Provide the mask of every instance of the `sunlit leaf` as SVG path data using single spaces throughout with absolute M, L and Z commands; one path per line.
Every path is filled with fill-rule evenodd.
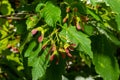
M 0 40 L 0 54 L 1 52 L 1 51 L 6 49 L 8 44 L 8 39 L 6 38 L 2 40 Z
M 7 15 L 11 14 L 11 13 L 13 10 L 8 0 L 2 0 L 2 5 L 0 2 L 0 11 L 2 14 Z
M 112 8 L 113 12 L 117 13 L 116 17 L 116 21 L 118 25 L 118 29 L 120 32 L 120 4 L 119 6 L 120 0 L 105 0 L 106 4 L 107 4 Z
M 41 10 L 41 13 L 40 13 L 43 18 L 44 18 L 46 23 L 50 26 L 54 27 L 56 24 L 56 22 L 59 22 L 61 17 L 60 18 L 61 14 L 61 9 L 60 11 L 59 7 L 54 6 L 52 3 L 48 2 L 47 2 L 45 7 Z
M 40 12 L 41 7 L 46 6 L 42 3 L 39 3 L 36 7 L 35 11 L 38 12 Z
M 93 3 L 91 4 L 95 6 L 96 4 L 96 0 L 90 0 L 90 2 Z
M 35 26 L 38 22 L 40 19 L 39 17 L 35 15 L 36 16 L 29 17 L 26 22 L 27 28 L 28 29 L 35 27 Z
M 116 14 L 116 20 L 117 24 L 117 28 L 120 32 L 120 14 L 118 14 L 117 16 Z
M 98 21 L 100 21 L 101 20 L 99 16 L 100 15 L 98 15 L 93 11 L 89 9 L 87 9 L 87 13 L 91 15 L 92 17 Z
M 71 26 L 67 29 L 65 30 L 67 31 L 63 30 L 61 34 L 61 36 L 63 32 L 65 34 L 63 34 L 67 39 L 68 41 L 80 46 L 79 50 L 82 50 L 84 52 L 86 52 L 84 53 L 90 56 L 90 58 L 93 58 L 93 54 L 91 50 L 91 41 L 86 34 L 82 33 L 81 31 L 77 31 L 75 27 L 76 26 Z
M 120 10 L 119 9 L 120 7 L 119 2 L 120 4 L 120 0 L 104 0 L 112 9 L 114 12 L 120 13 Z

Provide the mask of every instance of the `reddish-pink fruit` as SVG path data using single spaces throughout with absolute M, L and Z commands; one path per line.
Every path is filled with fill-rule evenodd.
M 66 47 L 65 51 L 68 57 L 72 57 L 72 56 L 67 48 Z
M 70 46 L 75 47 L 77 45 L 75 44 L 70 44 Z
M 62 58 L 64 59 L 66 56 L 64 53 L 61 53 Z
M 89 20 L 90 19 L 86 16 L 80 16 L 80 17 L 83 23 L 84 22 L 88 22 Z
M 66 16 L 63 20 L 63 22 L 64 24 L 67 20 Z
M 77 12 L 78 10 L 78 8 L 74 8 L 74 12 Z
M 56 46 L 53 45 L 52 47 L 52 51 L 55 51 L 56 50 Z
M 73 56 L 69 53 L 67 53 L 68 58 L 69 57 L 71 57 Z
M 82 29 L 79 23 L 77 23 L 76 26 L 77 30 L 81 30 Z
M 34 29 L 30 32 L 32 32 L 32 35 L 34 35 L 39 31 L 36 29 Z
M 53 61 L 55 56 L 53 53 L 50 57 L 50 61 Z
M 69 53 L 69 51 L 67 47 L 65 50 L 66 53 Z
M 52 48 L 51 47 L 48 51 L 49 55 L 52 51 Z
M 67 7 L 66 10 L 67 13 L 70 12 L 70 7 Z
M 7 46 L 8 50 L 9 49 L 12 47 L 9 43 Z
M 82 27 L 82 31 L 84 31 L 84 27 Z
M 17 48 L 13 47 L 10 49 L 13 53 L 18 53 L 19 51 Z
M 43 40 L 43 36 L 41 34 L 38 38 L 38 42 L 42 42 Z
M 74 51 L 74 48 L 71 46 L 70 46 L 67 48 L 71 51 Z
M 46 50 L 47 45 L 46 44 L 42 46 L 43 51 L 45 48 Z
M 56 63 L 56 65 L 59 64 L 59 60 L 57 60 Z

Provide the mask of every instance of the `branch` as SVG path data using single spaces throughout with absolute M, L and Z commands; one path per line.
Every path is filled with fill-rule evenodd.
M 18 17 L 14 17 L 4 16 L 0 15 L 0 18 L 12 19 L 17 20 L 26 19 L 24 18 Z
M 17 20 L 26 19 L 24 18 L 18 17 L 21 15 L 31 15 L 29 16 L 33 15 L 37 15 L 35 14 L 33 14 L 22 12 L 18 13 L 16 13 L 9 15 L 0 15 L 0 18 L 11 19 Z

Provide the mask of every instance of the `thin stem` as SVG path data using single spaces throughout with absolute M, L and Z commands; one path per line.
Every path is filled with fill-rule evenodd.
M 0 41 L 11 36 L 12 35 L 14 34 L 12 33 L 10 34 L 9 34 L 6 36 L 0 39 Z
M 22 12 L 18 13 L 16 13 L 9 15 L 0 15 L 0 18 L 12 19 L 17 20 L 26 19 L 24 18 L 19 17 L 17 16 L 24 15 L 35 15 L 37 14 L 33 14 Z

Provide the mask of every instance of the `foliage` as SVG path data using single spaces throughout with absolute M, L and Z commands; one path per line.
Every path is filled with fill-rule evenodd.
M 91 76 L 93 80 L 119 80 L 120 73 L 119 68 L 120 56 L 119 52 L 120 44 L 120 9 L 119 11 L 120 5 L 120 0 L 90 0 L 90 2 L 87 0 L 0 0 L 0 80 L 77 80 L 77 76 L 81 76 L 86 78 Z

